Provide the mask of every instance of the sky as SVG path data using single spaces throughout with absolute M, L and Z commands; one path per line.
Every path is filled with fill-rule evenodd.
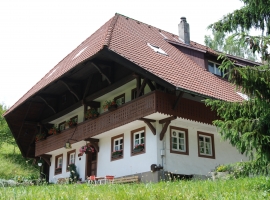
M 212 33 L 207 28 L 208 25 L 220 19 L 228 13 L 243 6 L 241 0 L 190 0 L 186 1 L 182 0 L 92 0 L 10 0 L 0 0 L 0 104 L 10 107 L 17 101 L 47 73 L 52 68 L 108 20 L 118 13 L 156 27 L 174 34 L 178 34 L 178 26 L 181 17 L 185 16 L 190 26 L 190 36 L 191 40 L 199 43 L 204 44 L 204 35 Z

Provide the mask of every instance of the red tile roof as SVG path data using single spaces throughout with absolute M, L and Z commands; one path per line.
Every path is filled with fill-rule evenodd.
M 10 112 L 29 98 L 34 95 L 40 90 L 67 72 L 80 63 L 94 55 L 106 46 L 106 47 L 139 66 L 175 86 L 185 90 L 228 101 L 240 101 L 244 100 L 235 92 L 234 86 L 207 71 L 198 65 L 187 56 L 167 41 L 165 39 L 182 43 L 176 35 L 124 16 L 117 14 L 107 22 L 61 61 L 51 70 L 35 85 L 8 110 L 5 115 Z M 210 53 L 217 54 L 214 50 L 194 42 L 191 42 L 191 46 L 206 51 Z M 166 52 L 168 56 L 155 52 L 146 44 L 149 43 L 160 48 Z

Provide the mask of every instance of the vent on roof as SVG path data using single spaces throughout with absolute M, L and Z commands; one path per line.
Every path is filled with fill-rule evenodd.
M 168 55 L 165 51 L 158 47 L 150 44 L 151 43 L 147 43 L 148 46 L 156 52 L 164 55 Z
M 88 46 L 84 48 L 76 54 L 72 60 L 76 59 L 76 58 L 82 54 L 86 49 Z

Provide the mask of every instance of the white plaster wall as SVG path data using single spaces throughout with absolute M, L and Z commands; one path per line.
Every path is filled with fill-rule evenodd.
M 127 129 L 122 132 L 116 133 L 118 134 L 113 134 L 108 137 L 101 138 L 99 142 L 100 151 L 98 155 L 98 165 L 97 176 L 112 175 L 116 177 L 139 173 L 150 171 L 150 166 L 157 163 L 157 153 L 156 149 L 157 147 L 156 138 L 150 130 L 145 124 L 146 130 L 146 145 L 145 143 L 146 152 L 142 154 L 131 156 L 131 131 L 135 129 Z M 124 155 L 122 159 L 111 161 L 111 137 L 118 135 L 124 133 Z M 136 128 L 141 128 L 141 126 Z
M 166 153 L 164 161 L 164 170 L 167 171 L 179 174 L 190 174 L 209 175 L 208 173 L 218 165 L 221 164 L 226 164 L 238 162 L 242 160 L 249 160 L 246 156 L 240 154 L 237 149 L 230 144 L 226 141 L 222 141 L 221 136 L 217 132 L 216 127 L 209 125 L 193 122 L 187 120 L 179 119 L 173 120 L 168 129 L 165 135 L 163 144 L 165 145 Z M 170 126 L 174 126 L 188 129 L 189 145 L 189 155 L 184 155 L 180 154 L 170 153 Z M 197 131 L 200 131 L 208 133 L 214 134 L 215 155 L 215 159 L 206 158 L 198 156 Z
M 71 149 L 67 149 L 63 148 L 47 153 L 52 155 L 51 160 L 49 183 L 50 182 L 56 183 L 58 178 L 65 178 L 70 176 L 70 172 L 68 172 L 66 171 L 67 163 L 67 152 L 68 152 L 75 149 L 76 150 L 75 155 L 75 164 L 77 168 L 76 168 L 82 180 L 85 180 L 85 175 L 86 157 L 85 153 L 83 156 L 79 157 L 78 156 L 80 147 L 86 144 L 83 141 L 73 144 Z M 62 173 L 57 175 L 54 175 L 55 169 L 55 156 L 62 154 L 63 154 L 63 160 Z

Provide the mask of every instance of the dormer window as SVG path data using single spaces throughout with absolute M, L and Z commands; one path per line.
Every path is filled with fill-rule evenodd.
M 166 52 L 159 47 L 153 45 L 149 43 L 147 43 L 148 46 L 156 52 L 164 55 L 168 55 Z
M 210 61 L 208 61 L 208 68 L 209 72 L 213 73 L 214 74 L 219 76 L 223 76 L 223 73 L 219 68 L 220 65 L 212 62 Z

